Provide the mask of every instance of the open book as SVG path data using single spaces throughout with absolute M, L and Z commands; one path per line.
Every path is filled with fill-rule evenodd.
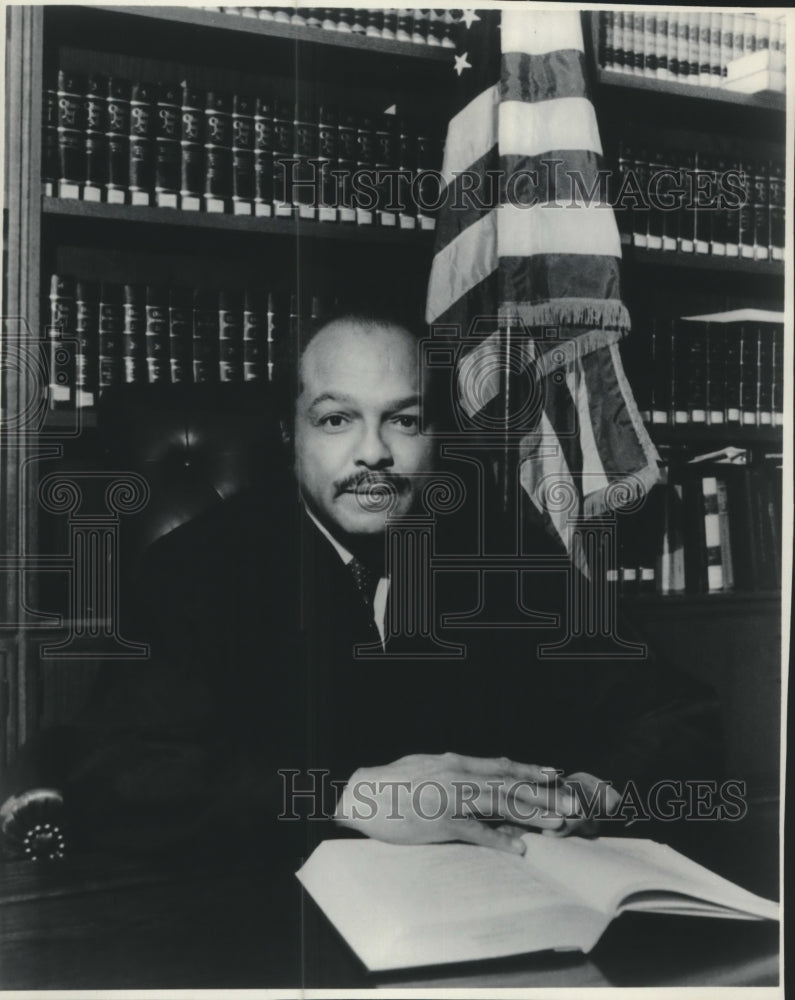
M 526 854 L 522 857 L 466 844 L 399 846 L 368 840 L 327 840 L 320 845 L 297 874 L 301 883 L 370 971 L 499 957 L 549 949 L 591 950 L 613 918 L 625 910 L 749 919 L 778 919 L 778 904 L 745 891 L 666 846 L 649 840 L 616 838 L 558 839 L 532 833 L 524 835 Z

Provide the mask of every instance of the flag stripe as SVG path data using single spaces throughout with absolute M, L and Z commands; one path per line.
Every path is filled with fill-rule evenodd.
M 496 256 L 486 248 L 496 247 L 497 208 L 470 226 L 453 241 L 440 249 L 432 261 L 428 292 L 427 313 L 429 323 L 438 318 L 468 291 L 494 271 L 497 266 Z
M 536 103 L 509 101 L 499 105 L 499 146 L 501 155 L 520 154 L 534 156 L 551 150 L 586 149 L 601 154 L 602 150 L 594 109 L 587 99 L 579 97 L 567 97 Z
M 441 269 L 431 271 L 431 282 L 435 282 L 435 294 L 431 297 L 430 286 L 426 318 L 428 322 L 461 322 L 461 317 L 472 317 L 486 313 L 493 315 L 498 307 L 500 315 L 521 317 L 525 322 L 534 322 L 532 310 L 541 302 L 548 302 L 559 298 L 578 299 L 585 303 L 606 296 L 608 301 L 620 306 L 619 262 L 608 257 L 574 254 L 570 255 L 540 255 L 532 258 L 520 257 L 501 258 L 499 262 L 500 278 L 498 291 L 496 268 L 474 283 L 457 298 L 448 298 L 449 278 Z M 612 326 L 623 328 L 628 327 L 628 319 L 616 319 Z M 532 302 L 524 299 L 529 287 L 537 297 Z M 602 344 L 598 344 L 588 345 L 587 350 Z
M 451 119 L 448 129 L 442 172 L 446 182 L 450 183 L 455 173 L 468 169 L 477 161 L 485 157 L 496 144 L 496 113 L 500 99 L 499 86 L 495 84 L 477 96 Z
M 548 204 L 524 208 L 505 204 L 499 210 L 499 226 L 497 232 L 498 250 L 500 257 L 521 256 L 532 256 L 536 254 L 583 254 L 619 257 L 621 253 L 620 239 L 613 215 L 595 206 L 583 206 L 576 209 Z
M 499 157 L 499 162 L 504 184 L 502 202 L 530 206 L 536 203 L 558 202 L 570 208 L 585 202 L 599 203 L 606 210 L 609 206 L 608 174 L 599 174 L 600 159 L 595 152 L 587 150 L 564 151 L 552 149 L 539 156 L 513 154 Z
M 436 230 L 436 247 L 437 251 L 449 243 L 468 227 L 482 218 L 498 205 L 501 197 L 500 162 L 496 145 L 490 149 L 486 155 L 472 164 L 463 174 L 455 177 L 445 190 L 445 211 L 441 212 L 438 218 Z M 488 171 L 494 172 L 489 176 Z
M 584 76 L 584 54 L 573 49 L 533 56 L 523 52 L 508 53 L 503 58 L 503 70 L 500 85 L 500 94 L 503 101 L 541 102 L 549 99 L 587 97 Z
M 539 12 L 529 12 L 525 9 L 510 9 L 502 11 L 501 43 L 502 53 L 521 52 L 537 55 L 562 50 L 572 49 L 584 51 L 581 23 L 579 11 L 564 10 Z

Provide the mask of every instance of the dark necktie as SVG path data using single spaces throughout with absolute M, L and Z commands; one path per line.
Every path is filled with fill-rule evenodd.
M 378 583 L 378 579 L 374 572 L 356 558 L 355 557 L 347 564 L 353 576 L 357 588 L 365 604 L 372 615 L 373 610 L 373 603 Z

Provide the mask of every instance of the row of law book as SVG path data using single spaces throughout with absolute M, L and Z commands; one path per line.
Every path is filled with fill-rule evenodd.
M 50 277 L 48 338 L 50 358 L 49 403 L 51 409 L 76 409 L 94 406 L 101 391 L 120 383 L 236 383 L 272 380 L 277 359 L 277 340 L 284 343 L 298 321 L 297 295 L 260 286 L 235 289 L 188 288 L 102 282 L 55 274 Z M 319 298 L 312 298 L 313 315 L 319 315 L 323 305 Z
M 87 77 L 61 69 L 55 86 L 46 88 L 43 145 L 43 182 L 45 195 L 89 201 L 265 217 L 298 217 L 323 221 L 433 229 L 442 142 L 425 125 L 390 114 L 375 114 L 323 105 L 294 104 L 270 95 L 253 96 L 200 90 L 188 82 L 156 85 L 93 74 Z
M 783 427 L 785 366 L 783 315 L 772 311 L 745 309 L 676 319 L 653 318 L 643 345 L 643 357 L 636 355 L 633 381 L 642 415 L 647 422 L 656 425 L 774 427 Z
M 449 10 L 364 8 L 332 8 L 227 6 L 217 8 L 225 13 L 272 22 L 317 28 L 342 33 L 447 48 L 455 48 L 454 27 L 461 12 Z
M 693 253 L 753 260 L 784 260 L 785 234 L 785 171 L 783 161 L 747 160 L 701 150 L 674 151 L 651 147 L 640 141 L 626 139 L 619 142 L 612 200 L 623 243 L 646 249 Z
M 770 455 L 755 465 L 729 461 L 690 466 L 650 497 L 649 511 L 634 519 L 619 520 L 617 565 L 607 570 L 607 581 L 623 595 L 630 596 L 658 593 L 664 595 L 777 590 L 781 584 L 782 520 L 782 478 L 781 455 Z
M 783 16 L 769 17 L 760 13 L 701 11 L 669 11 L 648 9 L 631 11 L 605 11 L 600 13 L 599 59 L 602 68 L 645 78 L 682 82 L 708 88 L 727 87 L 734 76 L 731 66 L 739 60 L 759 52 L 784 53 L 786 48 L 786 22 Z

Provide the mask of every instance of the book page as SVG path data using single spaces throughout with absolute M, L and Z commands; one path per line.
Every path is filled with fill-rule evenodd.
M 754 895 L 666 846 L 650 840 L 604 837 L 589 841 L 576 838 L 560 840 L 531 833 L 522 837 L 528 847 L 525 859 L 532 867 L 560 880 L 562 887 L 578 894 L 589 905 L 610 915 L 632 904 L 622 906 L 632 894 L 655 892 L 661 908 L 665 906 L 663 892 L 677 894 L 677 898 L 668 901 L 676 907 L 691 910 L 702 900 L 712 905 L 709 909 L 716 913 L 723 908 L 762 918 L 778 919 L 778 904 Z M 652 909 L 648 894 L 639 908 Z
M 581 900 L 530 868 L 523 858 L 476 846 L 455 844 L 399 846 L 367 840 L 329 840 L 320 844 L 297 877 L 338 930 L 370 969 L 439 963 L 505 955 L 557 947 L 589 949 L 609 921 L 588 913 Z

